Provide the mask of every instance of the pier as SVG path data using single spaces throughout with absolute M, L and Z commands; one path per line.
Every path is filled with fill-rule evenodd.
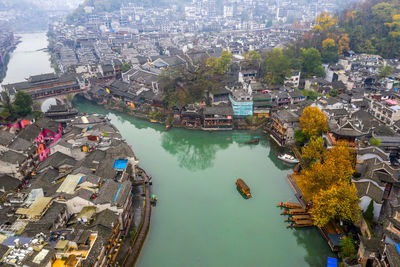
M 129 252 L 125 257 L 124 262 L 123 260 L 122 266 L 134 266 L 137 260 L 140 253 L 142 247 L 145 241 L 147 234 L 149 230 L 151 215 L 150 191 L 150 187 L 149 176 L 145 172 L 145 171 L 139 168 L 144 178 L 144 180 L 140 182 L 143 184 L 145 195 L 144 201 L 143 203 L 144 207 L 142 211 L 142 220 L 133 238 L 132 239 L 130 247 Z

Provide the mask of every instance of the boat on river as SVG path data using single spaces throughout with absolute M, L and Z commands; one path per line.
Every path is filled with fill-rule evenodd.
M 173 126 L 169 124 L 167 126 L 166 124 L 165 131 L 167 131 Z
M 287 211 L 288 210 L 284 210 L 282 214 L 285 215 L 301 215 L 308 214 L 308 211 L 306 209 L 302 208 L 300 209 L 291 209 Z
M 150 122 L 153 123 L 158 123 L 158 121 L 153 119 L 150 119 Z
M 279 159 L 288 163 L 295 164 L 299 163 L 299 160 L 298 160 L 294 157 L 292 155 L 286 154 L 282 154 L 278 156 L 278 160 Z
M 306 214 L 304 215 L 294 215 L 287 218 L 286 221 L 292 221 L 294 222 L 302 220 L 310 220 L 312 219 L 311 215 Z
M 296 227 L 294 228 L 302 227 L 306 227 L 313 226 L 313 221 L 311 220 L 298 220 L 298 221 L 288 224 L 288 227 Z
M 236 183 L 237 187 L 244 196 L 246 196 L 246 198 L 248 198 L 252 197 L 250 190 L 250 189 L 246 183 L 240 178 L 238 178 L 235 183 Z
M 259 143 L 259 137 L 254 137 L 254 138 L 248 141 L 247 143 L 250 144 L 254 144 Z
M 286 208 L 288 209 L 303 208 L 303 207 L 300 203 L 292 202 L 281 202 L 277 204 L 277 206 Z

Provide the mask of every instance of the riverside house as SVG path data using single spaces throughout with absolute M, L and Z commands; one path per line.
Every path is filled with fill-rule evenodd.
M 203 130 L 232 130 L 233 128 L 233 110 L 231 106 L 221 105 L 217 105 L 219 106 L 208 107 L 204 107 L 203 110 Z
M 300 122 L 299 121 L 300 116 L 294 112 L 287 110 L 279 110 L 271 116 L 272 120 L 271 131 L 270 137 L 275 141 L 281 146 L 285 146 L 290 145 L 295 143 L 295 139 L 294 134 L 299 127 Z

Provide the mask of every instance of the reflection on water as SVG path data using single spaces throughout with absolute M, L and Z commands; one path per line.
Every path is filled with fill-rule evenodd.
M 319 235 L 319 234 L 314 231 L 310 231 L 310 228 L 305 228 L 303 229 L 292 229 L 293 233 L 296 238 L 298 245 L 304 247 L 307 252 L 303 259 L 311 266 L 326 266 L 327 261 L 327 257 L 320 257 L 325 254 L 322 248 L 326 247 L 326 242 Z M 333 256 L 331 252 L 329 256 Z M 321 248 L 320 249 L 315 248 Z

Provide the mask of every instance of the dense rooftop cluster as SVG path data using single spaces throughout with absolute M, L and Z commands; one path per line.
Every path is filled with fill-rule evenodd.
M 13 124 L 1 125 L 0 136 L 0 162 L 1 170 L 0 189 L 1 193 L 0 228 L 0 257 L 3 264 L 37 266 L 105 266 L 116 262 L 123 238 L 129 231 L 134 214 L 132 208 L 133 199 L 132 186 L 137 179 L 142 179 L 137 169 L 137 161 L 131 149 L 125 142 L 116 128 L 104 117 L 97 115 L 79 115 L 64 106 L 50 108 L 49 114 L 54 117 L 58 112 L 58 118 L 65 117 L 62 123 L 45 118 L 36 121 L 27 117 Z

